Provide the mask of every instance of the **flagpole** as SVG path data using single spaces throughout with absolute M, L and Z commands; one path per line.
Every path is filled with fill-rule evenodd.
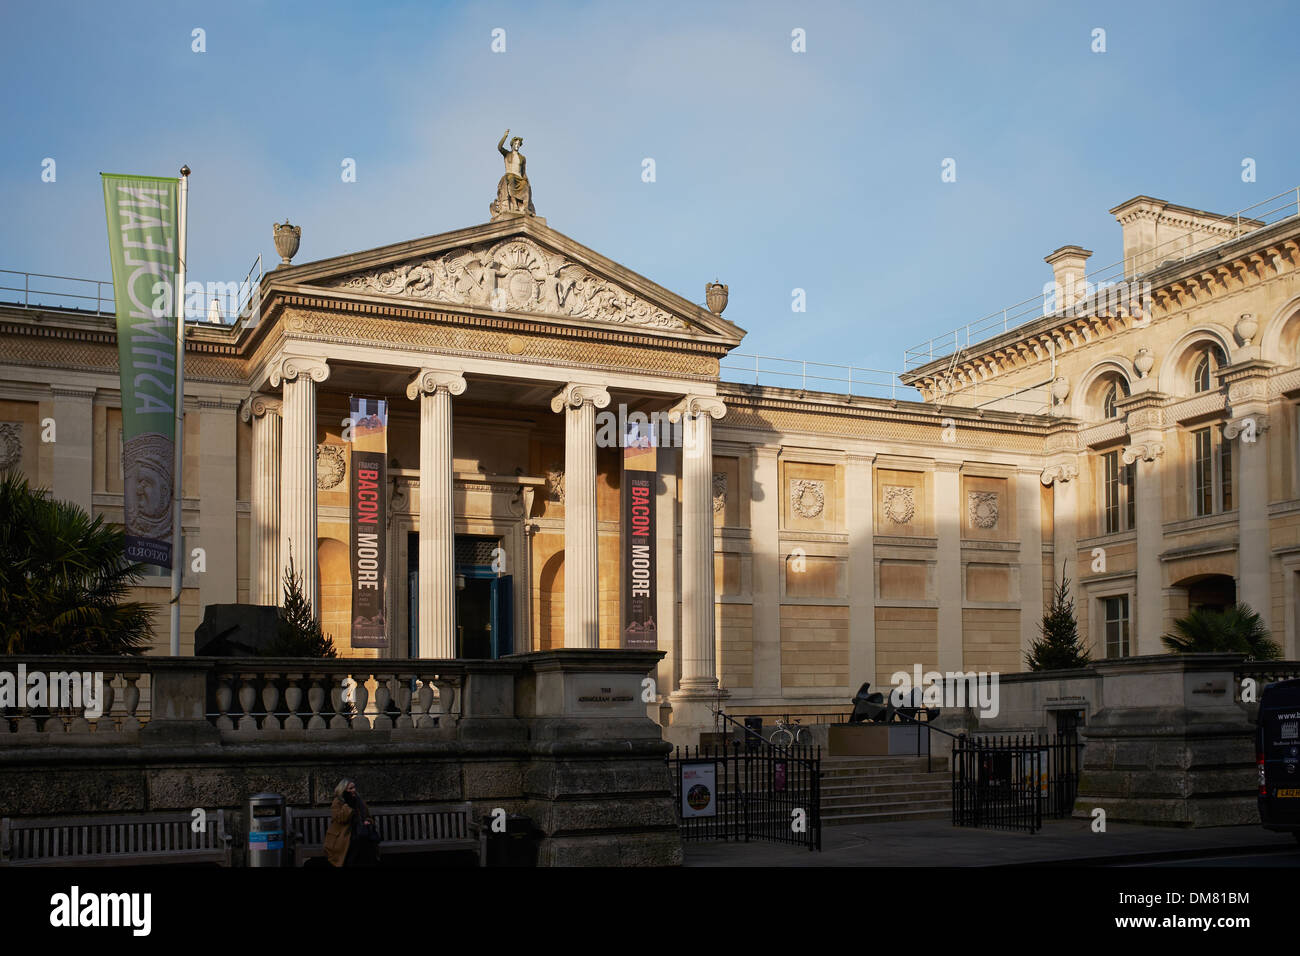
M 183 462 L 184 394 L 185 281 L 187 246 L 187 212 L 189 167 L 185 165 L 180 168 L 178 260 L 176 282 L 177 322 L 173 483 L 172 576 L 170 608 L 170 656 L 180 656 L 180 606 L 184 564 L 182 522 L 183 492 L 182 488 Z

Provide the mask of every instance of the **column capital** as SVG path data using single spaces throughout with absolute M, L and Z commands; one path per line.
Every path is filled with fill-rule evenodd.
M 1065 483 L 1071 481 L 1079 475 L 1077 465 L 1070 463 L 1056 463 L 1045 468 L 1039 477 L 1042 484 L 1049 487 L 1056 483 Z
M 463 394 L 468 386 L 462 372 L 430 368 L 422 368 L 407 386 L 406 393 L 408 399 L 413 400 L 423 395 L 435 395 L 441 390 L 453 396 Z
M 693 416 L 708 415 L 715 419 L 722 419 L 726 412 L 725 404 L 719 399 L 713 396 L 695 395 L 686 395 L 668 411 L 670 422 L 676 423 L 684 416 Z
M 268 414 L 282 416 L 282 402 L 278 399 L 259 393 L 251 393 L 240 404 L 240 420 L 247 423 L 253 418 L 260 418 Z
M 1243 441 L 1249 443 L 1255 440 L 1255 435 L 1270 430 L 1270 417 L 1266 414 L 1254 413 L 1228 423 L 1224 426 L 1223 434 L 1226 439 L 1231 440 L 1242 434 Z
M 1135 444 L 1124 447 L 1121 458 L 1125 464 L 1131 464 L 1140 459 L 1147 462 L 1153 462 L 1164 455 L 1165 447 L 1162 442 L 1151 442 L 1143 444 Z
M 597 408 L 606 408 L 610 402 L 610 396 L 608 390 L 603 386 L 578 383 L 569 383 L 551 399 L 550 405 L 553 412 L 558 413 L 568 407 L 577 409 L 588 403 Z
M 328 379 L 330 370 L 326 359 L 297 356 L 283 356 L 272 363 L 269 374 L 270 385 L 278 388 L 282 382 L 294 381 L 301 376 L 320 384 Z

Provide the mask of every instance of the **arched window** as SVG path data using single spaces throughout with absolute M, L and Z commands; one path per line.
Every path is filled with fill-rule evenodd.
M 1213 386 L 1211 375 L 1211 371 L 1220 367 L 1223 363 L 1222 353 L 1220 349 L 1213 346 L 1202 351 L 1194 366 L 1192 379 L 1194 392 L 1199 393 L 1209 391 Z
M 1120 379 L 1112 379 L 1103 392 L 1102 405 L 1103 418 L 1108 419 L 1116 418 L 1118 414 L 1117 405 L 1118 401 L 1127 396 L 1128 390 Z

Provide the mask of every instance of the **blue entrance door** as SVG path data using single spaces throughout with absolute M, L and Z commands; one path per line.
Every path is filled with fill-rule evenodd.
M 511 575 L 498 573 L 489 565 L 458 562 L 456 567 L 457 583 L 455 603 L 456 657 L 472 659 L 493 659 L 513 653 L 513 579 Z M 418 626 L 419 608 L 418 533 L 411 533 L 408 542 L 408 632 L 410 657 L 419 657 Z M 458 536 L 458 554 L 473 550 L 462 547 L 462 538 Z

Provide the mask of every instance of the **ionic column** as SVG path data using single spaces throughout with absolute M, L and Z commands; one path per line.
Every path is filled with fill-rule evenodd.
M 1238 511 L 1238 601 L 1260 614 L 1265 624 L 1271 626 L 1273 614 L 1270 581 L 1271 547 L 1268 512 L 1269 498 L 1267 449 L 1263 438 L 1269 427 L 1269 417 L 1265 414 L 1257 412 L 1231 422 L 1224 427 L 1223 438 L 1229 441 L 1237 439 L 1236 460 L 1238 479 L 1236 487 L 1236 503 Z
M 565 548 L 564 569 L 565 591 L 565 647 L 599 648 L 598 540 L 597 527 L 595 422 L 595 410 L 609 405 L 609 392 L 599 385 L 569 384 L 551 400 L 553 412 L 565 411 L 566 424 L 565 463 Z
M 1072 594 L 1079 595 L 1077 563 L 1077 486 L 1078 466 L 1071 460 L 1063 460 L 1050 465 L 1040 474 L 1040 481 L 1044 486 L 1053 487 L 1053 567 L 1051 581 L 1054 587 L 1060 580 L 1062 568 L 1070 583 Z
M 723 401 L 709 396 L 688 396 L 669 411 L 670 421 L 683 421 L 682 488 L 682 674 L 679 689 L 687 693 L 711 692 L 717 688 L 715 641 L 715 598 L 712 469 L 712 419 L 721 419 L 725 413 Z
M 328 379 L 330 369 L 324 359 L 283 357 L 271 368 L 270 379 L 272 387 L 283 385 L 280 508 L 280 542 L 277 578 L 282 578 L 292 556 L 295 572 L 301 576 L 303 594 L 311 601 L 313 612 L 319 617 L 317 546 L 316 425 L 316 385 Z
M 1130 654 L 1147 655 L 1162 653 L 1164 649 L 1160 639 L 1164 630 L 1163 577 L 1160 555 L 1164 547 L 1163 530 L 1163 484 L 1162 461 L 1165 449 L 1163 441 L 1148 441 L 1124 447 L 1121 460 L 1127 465 L 1137 462 L 1136 491 L 1137 604 L 1134 624 L 1131 628 Z
M 55 433 L 53 444 L 53 478 L 51 485 L 53 497 L 76 504 L 88 513 L 92 513 L 94 414 L 95 387 L 61 386 L 52 386 Z M 167 467 L 170 474 L 171 465 L 169 460 Z
M 251 603 L 261 605 L 280 605 L 283 600 L 283 588 L 280 576 L 280 476 L 281 462 L 282 402 L 264 395 L 252 394 L 241 404 L 240 415 L 242 421 L 252 423 L 252 450 L 249 590 Z
M 451 659 L 456 657 L 455 624 L 455 588 L 452 396 L 463 394 L 467 383 L 460 373 L 425 368 L 407 386 L 407 399 L 420 399 L 420 444 L 418 630 L 419 654 L 422 658 Z
M 940 671 L 962 670 L 964 657 L 963 572 L 961 546 L 962 515 L 961 504 L 961 461 L 936 460 L 933 473 L 935 530 L 937 541 L 936 565 L 937 607 L 937 664 Z

